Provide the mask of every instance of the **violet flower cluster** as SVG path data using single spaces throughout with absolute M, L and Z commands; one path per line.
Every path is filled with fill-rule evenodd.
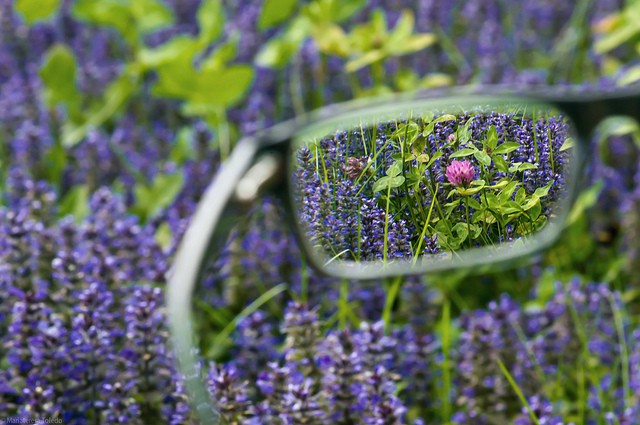
M 125 109 L 104 125 L 91 129 L 75 147 L 60 146 L 60 130 L 70 120 L 63 108 L 48 108 L 38 72 L 47 51 L 58 42 L 70 48 L 77 60 L 76 84 L 88 104 L 98 98 L 133 56 L 113 29 L 80 22 L 73 11 L 74 1 L 65 0 L 51 19 L 28 26 L 9 0 L 0 0 L 0 191 L 0 417 L 57 417 L 69 424 L 187 424 L 193 422 L 182 377 L 176 370 L 168 339 L 162 289 L 171 258 L 200 197 L 219 165 L 215 129 L 205 122 L 182 114 L 177 103 L 157 98 L 149 90 L 153 77 L 140 82 L 138 94 Z M 624 351 L 616 325 L 620 294 L 603 285 L 557 285 L 548 305 L 533 313 L 506 296 L 451 323 L 460 336 L 450 358 L 451 394 L 442 395 L 446 364 L 442 353 L 441 298 L 417 279 L 407 280 L 392 308 L 392 323 L 380 323 L 387 296 L 385 285 L 342 284 L 314 274 L 304 262 L 273 201 L 267 200 L 234 232 L 220 260 L 212 265 L 201 288 L 204 300 L 230 319 L 265 290 L 286 282 L 288 290 L 239 323 L 227 352 L 204 367 L 209 389 L 231 421 L 247 424 L 367 424 L 442 423 L 440 414 L 448 399 L 452 418 L 463 423 L 485 423 L 496 417 L 524 424 L 532 421 L 493 360 L 500 358 L 521 387 L 539 423 L 557 423 L 562 416 L 575 417 L 575 411 L 541 392 L 540 375 L 576 384 L 574 364 L 598 365 L 584 386 L 588 399 L 585 423 L 637 424 L 640 416 L 640 332 L 623 319 Z M 546 59 L 573 12 L 570 2 L 533 1 L 508 6 L 493 0 L 470 0 L 460 9 L 455 2 L 374 0 L 343 25 L 366 21 L 372 8 L 381 7 L 393 26 L 405 6 L 414 9 L 417 31 L 443 33 L 443 43 L 421 53 L 386 61 L 385 85 L 408 70 L 420 76 L 444 72 L 460 84 L 472 81 L 536 83 L 547 80 L 567 81 L 562 60 L 553 62 L 557 73 L 523 66 L 534 49 Z M 353 97 L 352 76 L 344 75 L 343 59 L 320 54 L 312 39 L 304 42 L 296 63 L 277 70 L 256 66 L 256 80 L 244 99 L 227 111 L 232 133 L 248 134 L 293 115 L 295 95 L 301 97 L 306 108 Z M 386 238 L 379 224 L 389 221 L 388 244 L 390 256 L 404 256 L 412 249 L 406 238 L 414 231 L 406 216 L 389 217 L 374 199 L 355 203 L 369 157 L 362 151 L 344 151 L 348 133 L 323 141 L 325 165 L 346 164 L 335 168 L 341 178 L 327 183 L 309 182 L 304 213 L 309 214 L 330 194 L 340 202 L 337 214 L 326 214 L 318 230 L 339 248 L 357 241 L 353 211 L 361 215 L 365 238 L 360 249 L 362 258 L 378 258 Z M 498 114 L 472 123 L 472 137 L 477 141 L 489 125 L 523 142 L 516 154 L 520 161 L 539 165 L 525 176 L 532 184 L 560 178 L 547 164 L 556 147 L 535 152 L 531 140 L 558 140 L 564 122 L 515 122 Z M 261 31 L 256 28 L 264 1 L 250 0 L 227 3 L 222 41 L 237 37 L 237 63 L 253 63 L 257 52 L 283 27 Z M 629 162 L 616 173 L 605 167 L 594 174 L 605 178 L 613 204 L 624 203 L 626 211 L 638 211 L 640 180 L 635 155 L 614 145 L 616 163 Z M 175 200 L 145 221 L 135 211 L 141 191 L 165 173 L 181 173 L 185 183 Z M 197 0 L 167 0 L 175 23 L 140 42 L 153 47 L 172 37 L 198 33 Z M 637 264 L 638 215 L 626 214 L 626 244 Z M 619 8 L 621 1 L 598 1 L 585 17 L 585 23 Z M 448 123 L 440 123 L 427 144 L 434 153 L 453 131 Z M 299 172 L 302 179 L 318 158 L 301 151 Z M 424 252 L 438 253 L 441 241 L 436 236 L 424 238 Z M 431 178 L 444 183 L 448 162 L 439 160 Z M 373 84 L 369 69 L 353 76 L 365 90 Z M 291 297 L 309 300 L 285 306 Z M 335 325 L 340 312 L 345 314 L 339 330 Z M 600 60 L 594 57 L 593 68 L 604 68 Z M 300 93 L 289 84 L 300 79 Z M 391 152 L 384 152 L 385 165 L 391 162 Z M 384 130 L 375 144 L 384 146 Z

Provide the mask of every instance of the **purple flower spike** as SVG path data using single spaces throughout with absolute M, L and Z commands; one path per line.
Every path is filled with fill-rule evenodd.
M 446 176 L 449 181 L 453 186 L 458 187 L 462 186 L 462 187 L 466 188 L 474 178 L 475 174 L 475 169 L 469 161 L 465 160 L 461 161 L 453 160 L 451 164 L 447 167 L 446 172 Z

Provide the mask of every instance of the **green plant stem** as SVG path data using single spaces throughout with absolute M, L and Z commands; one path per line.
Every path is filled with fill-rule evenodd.
M 469 207 L 468 199 L 466 196 L 464 199 L 466 216 L 466 220 L 468 233 L 467 237 L 468 243 L 468 247 L 471 248 L 472 244 L 471 237 L 472 237 L 471 233 Z
M 362 89 L 359 81 L 357 76 L 353 73 L 349 73 L 348 76 L 349 84 L 351 88 L 353 95 L 354 98 L 358 98 L 362 97 Z
M 499 358 L 497 361 L 500 368 L 503 374 L 507 380 L 518 397 L 520 401 L 526 409 L 528 413 L 535 425 L 540 425 L 539 421 L 537 417 L 519 387 L 506 367 L 502 361 Z
M 388 185 L 387 192 L 385 214 L 384 234 L 383 257 L 383 261 L 386 265 L 388 258 L 388 237 L 389 217 L 390 197 L 390 193 L 391 189 Z
M 342 279 L 340 283 L 340 295 L 338 309 L 338 323 L 339 329 L 345 329 L 347 324 L 348 312 L 348 305 L 349 285 L 347 279 Z
M 385 300 L 385 303 L 383 311 L 382 318 L 384 325 L 385 333 L 388 333 L 391 321 L 391 317 L 393 306 L 397 298 L 403 279 L 401 276 L 394 278 L 390 285 L 389 284 Z
M 283 283 L 271 288 L 242 310 L 222 331 L 217 334 L 212 343 L 208 352 L 208 357 L 215 357 L 219 350 L 225 343 L 241 321 L 253 313 L 266 303 L 279 294 L 286 290 L 287 286 Z
M 378 61 L 371 64 L 371 71 L 372 77 L 374 84 L 374 88 L 382 87 L 384 84 L 384 67 L 382 61 Z
M 423 241 L 427 231 L 429 224 L 431 220 L 431 216 L 433 211 L 434 203 L 433 198 L 432 200 L 427 218 L 424 225 L 423 229 L 419 237 L 417 246 L 413 256 L 413 263 L 415 264 L 417 261 L 421 251 Z
M 613 313 L 615 326 L 618 336 L 621 361 L 622 377 L 624 400 L 624 405 L 625 409 L 630 407 L 632 403 L 630 388 L 629 365 L 629 355 L 626 340 L 623 321 L 620 310 L 616 305 L 612 295 L 609 295 L 609 302 Z
M 227 115 L 224 108 L 219 108 L 216 112 L 213 121 L 217 124 L 218 130 L 218 138 L 220 149 L 221 159 L 224 160 L 229 156 L 231 150 L 230 131 L 229 123 L 227 119 Z
M 305 110 L 303 94 L 303 87 L 301 79 L 301 60 L 297 55 L 294 59 L 293 66 L 289 80 L 289 88 L 295 115 L 297 116 L 305 114 Z
M 436 186 L 434 190 L 430 189 L 432 196 L 432 201 L 436 203 L 436 207 L 438 211 L 440 218 L 447 224 L 447 228 L 450 234 L 452 230 L 451 226 L 442 210 L 440 205 L 437 199 L 437 190 L 438 188 L 436 183 Z

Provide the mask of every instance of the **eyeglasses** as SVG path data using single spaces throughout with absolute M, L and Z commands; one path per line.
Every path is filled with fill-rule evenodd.
M 167 292 L 168 313 L 178 361 L 193 407 L 202 423 L 224 423 L 198 372 L 190 308 L 196 284 L 208 260 L 220 249 L 239 212 L 267 193 L 276 196 L 285 207 L 297 240 L 313 268 L 324 274 L 351 279 L 368 279 L 397 275 L 440 272 L 457 268 L 493 265 L 532 255 L 552 243 L 560 233 L 579 188 L 584 165 L 590 153 L 588 139 L 599 123 L 609 116 L 624 115 L 640 119 L 640 93 L 638 89 L 601 94 L 583 94 L 570 89 L 548 88 L 553 91 L 481 93 L 476 90 L 460 89 L 441 94 L 414 93 L 334 105 L 240 141 L 206 191 L 176 254 Z

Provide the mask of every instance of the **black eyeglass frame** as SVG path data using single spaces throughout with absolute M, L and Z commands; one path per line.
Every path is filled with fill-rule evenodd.
M 589 155 L 589 137 L 603 120 L 612 116 L 628 116 L 640 121 L 640 91 L 636 86 L 632 89 L 620 89 L 605 93 L 583 93 L 574 88 L 545 87 L 538 90 L 516 91 L 493 87 L 480 90 L 476 88 L 460 88 L 437 92 L 417 92 L 349 102 L 326 107 L 318 111 L 275 126 L 255 136 L 242 139 L 205 191 L 189 226 L 178 248 L 168 280 L 167 297 L 168 318 L 179 369 L 185 377 L 185 386 L 197 418 L 204 424 L 226 423 L 215 403 L 208 393 L 204 379 L 201 375 L 192 324 L 191 309 L 194 291 L 207 262 L 224 243 L 229 230 L 241 213 L 266 191 L 281 201 L 288 214 L 288 222 L 294 223 L 291 175 L 285 159 L 290 158 L 293 137 L 309 125 L 341 115 L 368 111 L 374 108 L 401 102 L 439 101 L 444 104 L 453 104 L 457 100 L 473 98 L 480 104 L 495 101 L 513 100 L 522 103 L 543 103 L 562 111 L 574 125 L 578 144 L 577 173 L 581 175 Z M 348 277 L 354 279 L 370 279 L 375 270 L 363 265 L 354 267 Z M 293 224 L 292 229 L 300 246 L 307 252 L 309 247 L 299 226 Z M 327 273 L 327 269 L 317 261 L 311 252 L 307 256 L 311 265 L 321 273 Z M 554 241 L 550 240 L 539 245 L 538 251 Z M 516 255 L 505 260 L 515 259 Z M 572 190 L 574 196 L 578 191 Z

